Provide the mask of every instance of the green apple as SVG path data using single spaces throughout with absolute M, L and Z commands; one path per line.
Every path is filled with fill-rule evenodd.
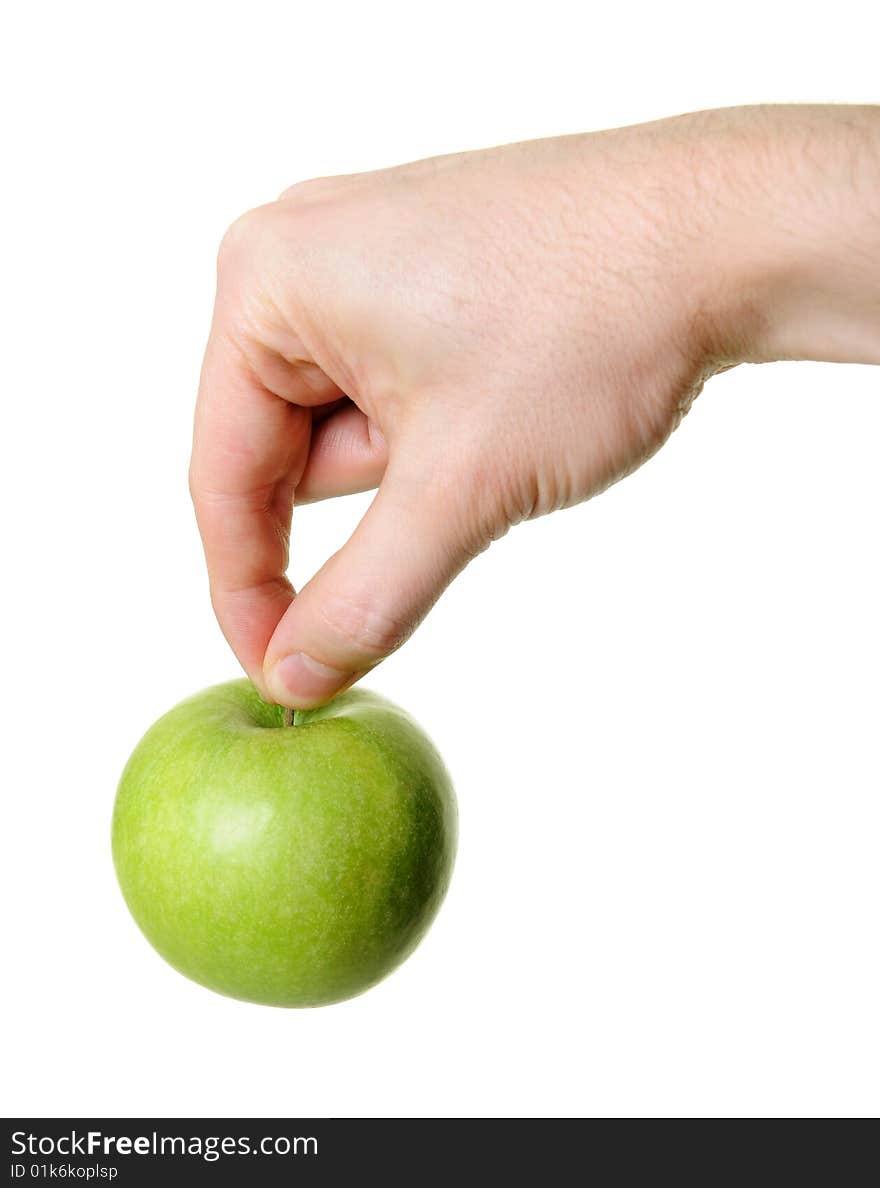
M 282 708 L 265 703 L 249 680 L 237 680 L 210 688 L 176 706 L 149 730 L 133 753 L 122 775 L 113 815 L 112 848 L 119 883 L 131 913 L 149 941 L 179 972 L 216 991 L 243 1000 L 279 1006 L 316 1006 L 346 999 L 376 984 L 411 953 L 433 920 L 448 886 L 456 845 L 456 804 L 449 776 L 430 740 L 404 711 L 369 691 L 354 688 L 320 709 L 296 712 L 294 724 L 286 725 Z

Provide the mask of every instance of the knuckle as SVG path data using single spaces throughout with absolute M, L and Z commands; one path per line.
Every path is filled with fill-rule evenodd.
M 218 270 L 223 271 L 252 253 L 255 244 L 259 242 L 265 234 L 269 217 L 269 207 L 261 206 L 247 211 L 232 222 L 222 236 L 218 251 Z
M 333 179 L 326 177 L 317 177 L 315 178 L 301 180 L 286 188 L 280 195 L 278 200 L 280 203 L 293 204 L 300 200 L 304 200 L 322 193 L 332 184 Z
M 253 212 L 249 211 L 241 215 L 228 226 L 221 239 L 218 251 L 218 262 L 221 266 L 229 261 L 233 257 L 238 255 L 244 242 L 248 240 L 253 220 Z
M 381 659 L 399 647 L 411 633 L 414 625 L 368 602 L 340 596 L 323 599 L 321 610 L 322 626 L 334 637 L 341 641 L 345 650 L 369 661 Z

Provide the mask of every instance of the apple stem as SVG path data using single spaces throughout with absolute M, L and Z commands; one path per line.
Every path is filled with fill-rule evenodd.
M 283 723 L 285 727 L 293 726 L 295 723 L 294 711 L 286 706 L 283 712 Z

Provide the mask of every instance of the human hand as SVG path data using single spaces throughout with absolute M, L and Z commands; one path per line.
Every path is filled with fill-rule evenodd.
M 709 375 L 743 360 L 789 357 L 880 359 L 876 321 L 880 243 L 876 204 L 878 108 L 770 108 L 709 112 L 611 132 L 546 140 L 424 161 L 381 172 L 309 181 L 233 224 L 221 248 L 214 320 L 202 371 L 190 482 L 218 620 L 238 659 L 265 697 L 296 708 L 320 704 L 347 687 L 403 642 L 466 562 L 519 521 L 584 500 L 640 465 L 670 434 Z M 292 505 L 376 487 L 379 492 L 350 540 L 296 596 L 285 576 Z M 843 247 L 866 222 L 871 268 L 854 268 Z

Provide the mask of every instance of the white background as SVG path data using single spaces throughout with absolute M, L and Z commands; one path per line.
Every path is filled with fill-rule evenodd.
M 876 1114 L 880 1108 L 880 789 L 878 752 L 880 409 L 877 369 L 796 364 L 743 368 L 713 380 L 669 445 L 638 474 L 592 503 L 516 530 L 467 571 L 404 650 L 374 674 L 370 684 L 408 707 L 436 739 L 458 783 L 462 841 L 451 893 L 428 939 L 401 971 L 362 998 L 332 1008 L 291 1013 L 223 1000 L 176 975 L 145 944 L 118 895 L 109 854 L 109 819 L 118 772 L 144 728 L 184 695 L 238 672 L 212 617 L 186 482 L 193 396 L 211 308 L 216 244 L 229 221 L 299 179 L 499 142 L 640 121 L 699 107 L 758 101 L 877 101 L 877 17 L 867 4 L 541 3 L 19 4 L 0 34 L 3 127 L 2 254 L 3 776 L 4 1023 L 2 1112 L 29 1115 Z M 347 536 L 368 500 L 357 496 L 296 514 L 293 575 L 299 583 Z

